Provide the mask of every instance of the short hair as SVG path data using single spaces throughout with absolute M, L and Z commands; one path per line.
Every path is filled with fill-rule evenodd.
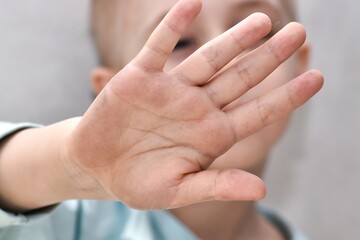
M 128 1 L 118 0 L 91 0 L 91 21 L 92 31 L 93 37 L 97 51 L 99 60 L 102 65 L 111 67 L 115 68 L 127 63 L 119 63 L 119 58 L 115 56 L 119 54 L 119 49 L 114 49 L 114 46 L 120 46 L 124 45 L 124 42 L 118 42 L 122 40 L 116 37 L 116 32 L 119 31 L 119 28 L 125 28 L 126 26 L 125 21 L 120 21 L 119 15 L 129 16 L 129 11 L 126 11 L 119 13 L 119 9 L 128 9 L 120 5 Z M 288 15 L 288 21 L 297 21 L 297 14 L 296 9 L 295 0 L 280 0 L 285 11 Z M 115 25 L 120 23 L 120 26 Z

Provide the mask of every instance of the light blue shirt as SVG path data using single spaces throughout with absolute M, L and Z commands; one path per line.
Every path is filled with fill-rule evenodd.
M 142 211 L 131 209 L 119 202 L 101 201 L 84 201 L 74 200 L 62 203 L 55 207 L 51 207 L 39 210 L 25 215 L 10 213 L 0 210 L 0 240 L 169 240 L 192 240 L 198 239 L 193 233 L 174 216 L 169 211 Z M 272 212 L 259 208 L 260 212 L 282 232 L 291 240 L 306 240 L 305 237 Z M 0 140 L 10 134 L 22 129 L 30 127 L 36 127 L 37 125 L 25 123 L 23 124 L 13 124 L 0 122 Z

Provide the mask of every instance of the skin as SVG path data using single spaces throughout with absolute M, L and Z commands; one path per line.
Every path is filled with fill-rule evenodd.
M 169 57 L 163 70 L 170 71 L 175 68 L 201 46 L 227 30 L 236 23 L 252 13 L 260 11 L 267 14 L 275 25 L 268 36 L 239 55 L 240 63 L 246 63 L 240 70 L 245 68 L 263 58 L 264 50 L 260 49 L 250 52 L 269 39 L 288 22 L 288 15 L 281 1 L 240 1 L 227 0 L 221 1 L 209 1 L 204 1 L 202 11 L 183 36 L 173 53 Z M 269 239 L 271 235 L 276 239 L 281 239 L 281 235 L 261 217 L 257 213 L 251 202 L 212 202 L 171 210 L 174 214 L 199 236 L 205 239 L 235 239 L 237 234 L 240 239 L 246 239 L 246 233 L 256 240 L 255 236 L 263 234 Z M 158 0 L 156 1 L 141 1 L 141 5 L 136 1 L 117 3 L 118 20 L 107 31 L 114 30 L 102 37 L 111 36 L 113 42 L 126 42 L 126 48 L 121 48 L 121 44 L 115 47 L 116 51 L 108 54 L 109 67 L 101 67 L 94 70 L 92 77 L 92 84 L 95 92 L 98 94 L 120 68 L 134 57 L 146 40 L 152 29 L 163 15 L 176 1 Z M 289 116 L 284 118 L 258 132 L 238 142 L 229 150 L 210 164 L 209 169 L 222 169 L 233 168 L 250 172 L 260 176 L 263 171 L 267 156 L 271 148 L 281 136 L 289 122 Z M 283 42 L 279 43 L 286 49 L 291 46 L 301 47 L 294 56 L 280 66 L 261 83 L 237 99 L 228 105 L 222 102 L 218 104 L 225 110 L 232 110 L 286 83 L 297 75 L 305 71 L 308 60 L 308 45 L 302 45 L 305 36 L 303 31 L 297 26 L 293 25 L 286 27 L 294 31 L 298 38 L 289 42 L 290 36 L 284 36 L 283 30 L 275 38 L 283 38 Z M 228 93 L 233 91 L 227 88 L 218 87 L 218 80 L 215 76 L 212 83 L 205 87 L 217 98 L 222 98 L 224 92 Z M 229 85 L 232 88 L 239 83 L 239 77 L 230 72 L 227 76 Z M 290 53 L 285 51 L 278 53 L 282 62 Z M 253 77 L 258 69 L 248 72 L 246 77 Z M 189 71 L 196 71 L 197 65 L 187 66 Z M 271 56 L 264 61 L 273 62 L 278 62 Z M 271 71 L 264 71 L 263 78 Z M 135 12 L 138 14 L 129 15 L 125 13 Z M 114 4 L 107 4 L 114 9 Z M 246 62 L 252 58 L 251 64 Z M 253 226 L 260 226 L 258 229 Z M 122 25 L 125 21 L 127 25 Z
M 250 54 L 238 59 L 243 50 L 253 46 L 269 33 L 271 26 L 270 18 L 262 14 L 253 15 L 198 50 L 175 66 L 165 66 L 169 71 L 164 71 L 165 65 L 173 57 L 172 51 L 181 37 L 185 34 L 201 10 L 201 2 L 197 0 L 180 0 L 159 25 L 136 56 L 113 77 L 82 117 L 71 119 L 42 128 L 22 131 L 7 139 L 0 147 L 0 205 L 12 211 L 23 212 L 57 203 L 69 199 L 93 199 L 121 201 L 131 207 L 142 209 L 172 209 L 195 204 L 210 204 L 210 215 L 220 209 L 230 214 L 223 221 L 229 228 L 215 232 L 214 238 L 232 239 L 254 236 L 254 240 L 264 235 L 276 237 L 280 235 L 248 206 L 236 201 L 257 200 L 265 197 L 264 183 L 256 176 L 237 167 L 237 163 L 245 160 L 237 158 L 230 169 L 225 165 L 220 168 L 215 167 L 217 159 L 235 145 L 261 129 L 287 117 L 294 109 L 302 105 L 322 87 L 323 77 L 317 70 L 309 71 L 288 82 L 294 75 L 283 76 L 282 72 L 295 74 L 296 64 L 279 72 L 282 80 L 276 83 L 264 83 L 264 86 L 281 86 L 264 93 L 253 88 L 296 51 L 305 41 L 304 27 L 295 23 L 287 26 L 271 40 Z M 208 238 L 204 229 L 192 225 L 185 207 L 183 211 L 173 212 L 200 237 Z M 94 79 L 112 75 L 112 70 L 102 68 L 94 72 Z M 224 208 L 233 202 L 238 208 L 236 214 Z M 213 200 L 230 202 L 215 207 Z M 242 221 L 241 232 L 236 230 Z
M 281 6 L 281 1 L 260 1 L 260 4 L 250 4 L 254 1 L 233 1 L 228 0 L 220 2 L 207 0 L 200 14 L 183 36 L 181 41 L 187 41 L 191 42 L 175 50 L 169 57 L 164 70 L 168 71 L 174 68 L 198 48 L 223 32 L 250 14 L 259 11 L 266 13 L 276 25 L 265 39 L 256 44 L 258 45 L 266 40 L 288 22 L 287 14 Z M 144 1 L 140 4 L 136 1 L 118 1 L 116 11 L 118 16 L 126 15 L 125 21 L 122 17 L 107 31 L 113 31 L 105 36 L 111 36 L 114 42 L 126 42 L 126 48 L 121 48 L 122 44 L 113 46 L 117 50 L 111 53 L 109 66 L 103 66 L 95 69 L 92 75 L 92 85 L 95 93 L 98 94 L 116 73 L 120 69 L 134 57 L 145 43 L 149 35 L 165 13 L 177 1 L 157 0 L 157 2 Z M 259 175 L 267 155 L 272 146 L 280 138 L 287 125 L 288 117 L 250 137 L 243 140 L 213 163 L 211 167 L 220 168 L 233 167 L 246 170 Z M 287 61 L 277 69 L 260 84 L 246 93 L 225 109 L 233 108 L 251 100 L 273 89 L 282 85 L 306 70 L 308 59 L 308 46 L 304 45 L 298 51 L 295 57 Z M 127 12 L 137 12 L 138 14 L 127 16 L 124 12 L 124 8 Z M 241 55 L 248 53 L 252 48 L 244 51 Z M 126 21 L 126 27 L 122 25 Z

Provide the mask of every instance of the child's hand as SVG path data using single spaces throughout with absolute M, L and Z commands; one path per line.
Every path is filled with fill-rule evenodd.
M 154 32 L 138 56 L 113 78 L 89 109 L 68 139 L 66 165 L 72 171 L 76 171 L 87 180 L 78 181 L 79 187 L 89 189 L 87 197 L 103 199 L 119 200 L 132 207 L 144 209 L 172 208 L 209 200 L 254 200 L 263 198 L 265 193 L 263 182 L 252 174 L 236 169 L 207 170 L 212 162 L 239 141 L 279 119 L 284 117 L 304 103 L 322 87 L 322 75 L 316 71 L 311 71 L 260 97 L 233 109 L 223 111 L 223 107 L 237 99 L 265 78 L 302 45 L 305 39 L 305 32 L 301 25 L 294 23 L 287 26 L 274 37 L 251 54 L 231 63 L 225 70 L 221 70 L 244 50 L 255 44 L 269 33 L 272 23 L 264 14 L 254 14 L 227 32 L 205 45 L 170 72 L 164 72 L 163 67 L 178 40 L 200 11 L 201 3 L 197 0 L 181 0 L 170 12 Z

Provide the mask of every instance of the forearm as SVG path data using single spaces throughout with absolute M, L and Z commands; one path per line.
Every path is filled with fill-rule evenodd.
M 86 197 L 86 191 L 92 191 L 90 182 L 85 184 L 82 177 L 68 162 L 68 157 L 64 147 L 69 134 L 78 123 L 79 119 L 71 119 L 56 124 L 41 128 L 26 129 L 15 134 L 4 141 L 0 146 L 0 207 L 12 211 L 21 212 L 42 207 L 60 202 L 67 199 L 80 198 Z M 89 184 L 89 189 L 85 189 L 86 184 Z

